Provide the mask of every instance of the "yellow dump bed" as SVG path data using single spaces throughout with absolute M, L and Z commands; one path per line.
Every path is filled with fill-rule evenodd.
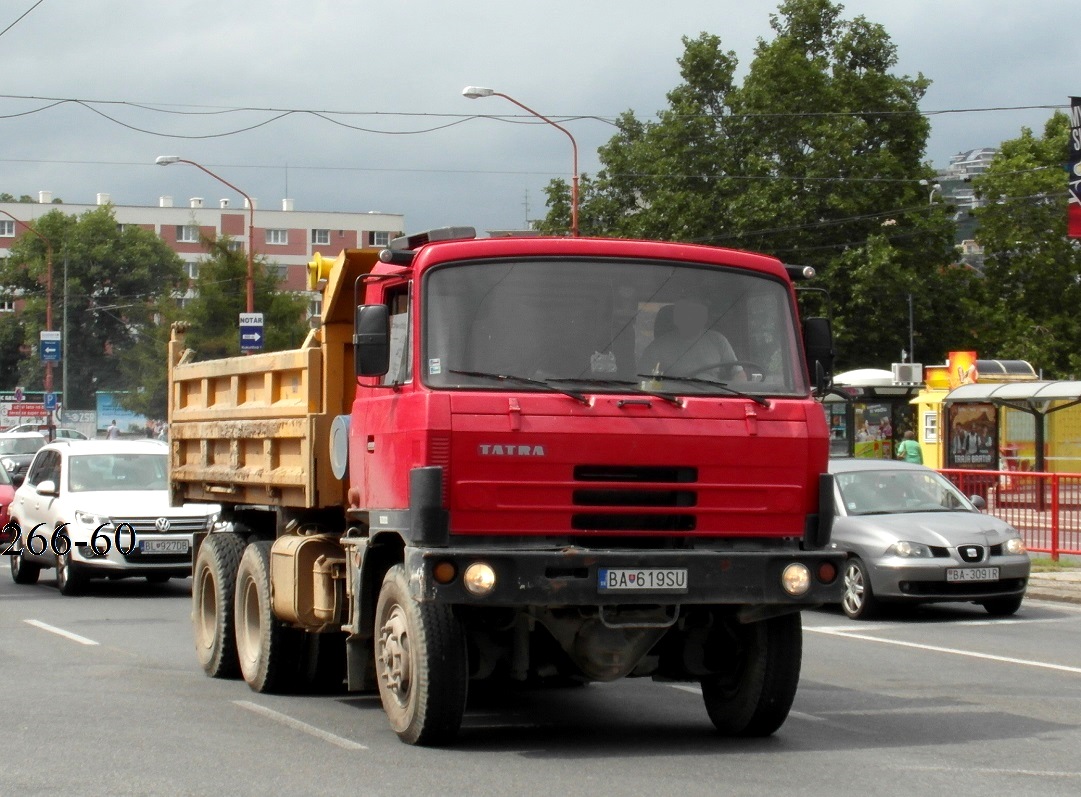
M 324 288 L 323 311 L 319 328 L 311 332 L 300 349 L 189 363 L 195 355 L 185 348 L 185 325 L 175 324 L 169 348 L 169 397 L 170 473 L 173 503 L 188 501 L 312 508 L 344 506 L 347 485 L 332 476 L 329 447 L 330 427 L 336 415 L 349 414 L 355 391 L 352 336 L 354 282 L 370 270 L 379 257 L 375 250 L 345 250 L 333 263 L 318 258 L 311 265 L 311 286 Z

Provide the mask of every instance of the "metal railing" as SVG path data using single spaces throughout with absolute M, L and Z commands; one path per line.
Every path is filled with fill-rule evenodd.
M 1021 533 L 1030 552 L 1049 554 L 1054 561 L 1061 555 L 1081 555 L 1081 473 L 1057 473 L 1008 470 L 1004 471 L 943 469 L 941 473 L 953 482 L 965 495 L 982 497 L 987 503 L 986 512 L 1011 524 Z

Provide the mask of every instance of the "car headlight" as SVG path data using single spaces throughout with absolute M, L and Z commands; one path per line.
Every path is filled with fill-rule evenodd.
M 1025 552 L 1026 547 L 1023 541 L 1020 537 L 1015 537 L 1007 540 L 1003 546 L 1003 553 L 1010 555 L 1017 555 Z
M 887 554 L 893 555 L 905 558 L 932 558 L 932 553 L 929 547 L 923 544 L 907 541 L 899 541 L 891 545 L 887 550 Z
M 110 520 L 107 516 L 103 516 L 80 510 L 75 510 L 75 516 L 76 522 L 95 529 L 105 524 L 109 524 Z

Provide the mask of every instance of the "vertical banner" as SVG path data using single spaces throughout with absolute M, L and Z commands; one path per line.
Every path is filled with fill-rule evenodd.
M 1069 140 L 1068 183 L 1069 187 L 1068 206 L 1068 237 L 1081 238 L 1081 97 L 1071 97 L 1070 135 Z

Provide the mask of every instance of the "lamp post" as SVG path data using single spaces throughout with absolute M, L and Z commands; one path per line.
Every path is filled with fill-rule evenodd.
M 46 247 L 46 314 L 45 327 L 48 332 L 53 332 L 52 304 L 53 292 L 53 243 L 33 226 L 21 220 L 4 210 L 0 210 L 0 212 L 7 216 L 43 241 Z M 53 362 L 50 360 L 45 362 L 44 390 L 47 394 L 53 391 Z M 48 413 L 49 426 L 52 427 L 52 414 Z M 62 356 L 66 358 L 67 353 L 63 351 Z
M 466 86 L 462 92 L 463 96 L 472 99 L 493 96 L 501 97 L 561 131 L 570 139 L 572 145 L 573 159 L 573 166 L 571 192 L 571 233 L 573 237 L 579 237 L 578 220 L 578 151 L 576 142 L 572 134 L 562 126 L 508 95 L 489 88 L 474 86 Z
M 246 313 L 254 313 L 254 204 L 249 195 L 207 168 L 196 162 L 176 156 L 160 156 L 155 159 L 155 164 L 164 166 L 176 163 L 184 163 L 194 166 L 238 193 L 247 200 L 249 214 L 247 260 L 246 295 Z
M 941 193 L 941 185 L 938 183 L 932 183 L 926 179 L 920 179 L 918 184 L 930 187 L 929 196 L 929 205 L 933 204 L 933 198 L 936 191 Z

